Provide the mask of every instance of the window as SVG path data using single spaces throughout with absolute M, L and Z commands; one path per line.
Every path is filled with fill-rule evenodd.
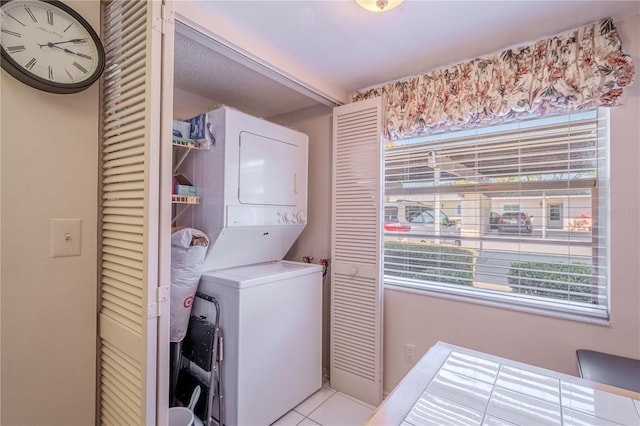
M 389 206 L 385 206 L 384 211 L 385 216 L 384 217 L 384 221 L 387 222 L 398 222 L 398 209 L 397 207 Z
M 394 208 L 398 222 L 407 221 L 409 226 L 402 231 L 385 227 L 384 240 L 384 285 L 468 299 L 520 309 L 574 318 L 609 319 L 608 258 L 608 192 L 604 180 L 608 173 L 607 111 L 592 110 L 569 115 L 530 119 L 486 128 L 444 133 L 420 138 L 390 142 L 385 149 L 385 209 Z

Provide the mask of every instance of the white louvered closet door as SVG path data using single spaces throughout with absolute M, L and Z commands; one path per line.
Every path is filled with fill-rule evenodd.
M 378 405 L 382 399 L 382 296 L 381 249 L 382 167 L 382 106 L 381 97 L 334 108 L 333 123 L 333 156 L 332 263 L 330 379 L 333 388 L 369 404 Z
M 101 136 L 101 170 L 99 302 L 97 423 L 107 425 L 143 425 L 166 424 L 168 399 L 164 394 L 168 392 L 168 366 L 162 353 L 168 353 L 168 314 L 169 268 L 160 261 L 170 231 L 169 202 L 163 204 L 162 199 L 169 200 L 168 185 L 161 175 L 163 156 L 170 155 L 171 127 L 163 116 L 162 72 L 163 68 L 163 28 L 170 25 L 171 21 L 163 19 L 163 10 L 173 10 L 171 2 L 166 8 L 160 1 L 103 1 L 102 38 L 106 53 L 106 63 L 101 92 L 102 125 Z M 171 32 L 171 54 L 173 41 Z

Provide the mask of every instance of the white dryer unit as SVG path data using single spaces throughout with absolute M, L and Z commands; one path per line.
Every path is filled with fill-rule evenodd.
M 193 162 L 193 183 L 197 187 L 201 204 L 194 206 L 194 227 L 208 234 L 210 244 L 203 270 L 215 270 L 282 259 L 305 227 L 307 222 L 308 135 L 262 119 L 254 117 L 229 107 L 222 107 L 206 114 L 216 141 L 208 151 L 201 151 L 189 161 Z
M 199 292 L 215 297 L 221 305 L 220 325 L 224 338 L 224 359 L 222 363 L 222 393 L 225 403 L 225 423 L 229 425 L 248 426 L 269 425 L 322 387 L 321 311 L 322 297 L 322 269 L 320 265 L 283 261 L 276 261 L 204 273 L 199 286 Z M 210 304 L 196 300 L 192 315 L 212 316 Z

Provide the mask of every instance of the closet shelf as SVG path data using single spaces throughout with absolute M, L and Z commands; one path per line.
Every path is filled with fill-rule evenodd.
M 208 150 L 208 148 L 205 148 L 196 141 L 182 138 L 173 137 L 172 142 L 172 146 L 180 148 L 185 150 L 175 162 L 173 169 L 173 173 L 174 175 L 192 150 Z
M 199 204 L 200 197 L 195 196 L 191 196 L 172 194 L 172 204 L 183 205 L 180 207 L 175 207 L 178 209 L 173 216 L 172 221 L 172 226 L 176 224 L 178 220 L 192 205 Z
M 210 149 L 207 145 L 202 145 L 198 142 L 194 140 L 177 137 L 172 137 L 173 153 L 173 175 L 177 174 L 184 161 L 192 151 L 208 150 Z M 176 205 L 173 215 L 172 221 L 172 225 L 176 224 L 179 218 L 190 209 L 192 205 L 196 205 L 200 203 L 200 197 L 191 195 L 186 195 L 172 194 L 172 204 Z
M 175 204 L 199 204 L 200 200 L 200 197 L 195 196 L 191 196 L 172 194 L 172 203 Z
M 194 149 L 203 149 L 197 141 L 182 138 L 178 138 L 174 137 L 172 140 L 172 145 L 185 148 Z

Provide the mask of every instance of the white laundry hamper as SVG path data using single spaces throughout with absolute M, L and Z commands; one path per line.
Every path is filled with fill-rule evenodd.
M 210 240 L 202 231 L 192 228 L 184 228 L 174 232 L 171 237 L 171 277 L 170 300 L 170 342 L 181 342 L 186 334 L 194 297 L 197 290 Z
M 194 416 L 193 411 L 186 407 L 170 407 L 169 410 L 169 419 L 168 426 L 194 426 Z

